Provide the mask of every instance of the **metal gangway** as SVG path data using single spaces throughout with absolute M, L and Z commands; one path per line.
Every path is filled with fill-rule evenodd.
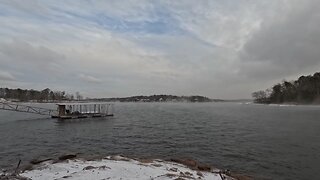
M 4 110 L 20 112 L 30 113 L 42 115 L 48 115 L 50 116 L 55 115 L 57 114 L 57 110 L 48 109 L 44 108 L 37 107 L 25 105 L 24 104 L 20 104 L 8 102 L 0 102 L 0 109 Z

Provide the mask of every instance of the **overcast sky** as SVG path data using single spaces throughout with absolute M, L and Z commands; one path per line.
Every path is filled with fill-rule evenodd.
M 0 0 L 0 87 L 43 89 L 47 87 L 54 90 L 65 90 L 70 93 L 78 91 L 86 97 L 105 97 L 162 94 L 189 95 L 203 95 L 212 98 L 249 98 L 253 91 L 265 89 L 284 79 L 293 80 L 302 75 L 308 75 L 320 70 L 320 0 L 185 0 L 181 1 L 165 0 L 107 0 L 103 1 L 79 0 Z

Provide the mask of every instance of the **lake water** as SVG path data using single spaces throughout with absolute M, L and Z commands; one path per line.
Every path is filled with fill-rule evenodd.
M 60 122 L 54 119 L 36 115 L 5 111 L 0 111 L 0 168 L 10 168 L 15 167 L 18 161 L 27 162 L 35 158 L 43 156 L 52 157 L 66 153 L 75 152 L 85 155 L 107 155 L 120 154 L 138 157 L 155 157 L 160 158 L 183 157 L 192 158 L 219 168 L 252 175 L 258 179 L 320 179 L 320 106 L 283 106 L 249 105 L 237 103 L 115 103 L 115 117 L 103 119 L 88 119 Z M 53 107 L 53 105 L 43 104 L 37 106 Z

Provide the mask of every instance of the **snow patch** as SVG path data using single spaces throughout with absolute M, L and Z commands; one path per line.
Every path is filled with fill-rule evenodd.
M 55 163 L 49 162 L 45 162 L 33 170 L 23 172 L 19 175 L 29 178 L 33 180 L 44 180 L 63 179 L 74 180 L 103 179 L 142 180 L 146 179 L 163 180 L 168 180 L 180 178 L 189 179 L 200 179 L 221 180 L 219 173 L 211 172 L 203 172 L 192 170 L 181 164 L 159 160 L 151 160 L 146 162 L 125 158 L 124 157 L 114 158 L 106 157 L 108 158 L 93 161 L 79 160 L 80 159 L 69 160 L 62 162 Z M 227 180 L 232 180 L 232 178 L 222 174 Z

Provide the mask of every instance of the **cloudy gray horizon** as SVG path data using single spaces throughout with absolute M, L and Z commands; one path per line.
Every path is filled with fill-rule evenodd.
M 28 0 L 0 0 L 0 87 L 35 89 L 41 90 L 47 87 L 54 90 L 64 90 L 70 93 L 78 91 L 86 97 L 116 97 L 136 95 L 170 94 L 179 95 L 203 95 L 212 98 L 231 99 L 250 98 L 252 92 L 265 89 L 282 80 L 294 80 L 303 75 L 310 75 L 320 70 L 320 13 L 317 9 L 320 5 L 320 1 L 312 0 L 259 0 L 207 0 L 199 1 L 195 0 L 175 1 L 164 0 L 156 1 L 141 0 L 115 1 L 89 1 L 85 0 L 73 1 L 51 0 L 46 1 Z

